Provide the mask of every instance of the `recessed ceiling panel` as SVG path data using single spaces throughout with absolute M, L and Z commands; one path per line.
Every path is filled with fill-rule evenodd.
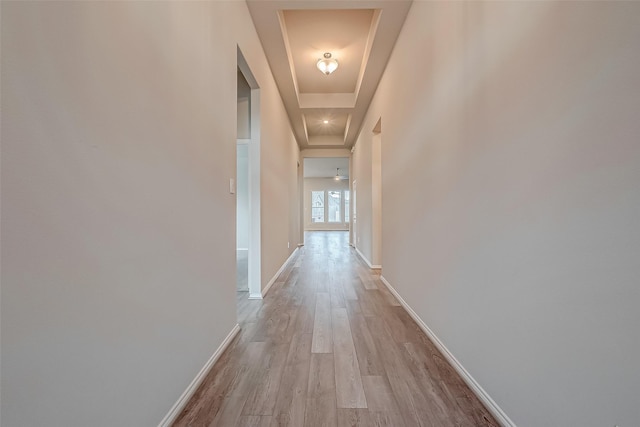
M 346 127 L 348 119 L 348 113 L 336 113 L 328 111 L 322 112 L 317 112 L 308 112 L 304 114 L 308 134 L 310 137 L 315 136 L 335 136 L 344 137 Z
M 246 0 L 252 18 L 291 123 L 293 131 L 300 148 L 323 148 L 350 147 L 354 144 L 361 129 L 364 118 L 406 16 L 413 0 Z M 317 61 L 326 52 L 332 53 L 339 63 L 338 69 L 327 77 L 316 68 Z M 320 126 L 327 115 L 334 113 L 334 117 L 327 128 Z
M 286 27 L 287 40 L 293 62 L 299 93 L 354 93 L 356 88 L 374 15 L 374 9 L 345 9 L 341 10 L 283 10 L 284 23 Z M 318 59 L 322 58 L 325 52 L 329 52 L 339 63 L 338 69 L 328 76 L 321 73 L 316 66 Z

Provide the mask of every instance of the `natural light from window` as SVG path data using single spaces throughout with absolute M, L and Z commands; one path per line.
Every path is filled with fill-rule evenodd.
M 344 213 L 345 223 L 349 223 L 350 221 L 349 208 L 349 200 L 350 194 L 349 190 L 345 190 L 344 193 L 344 204 L 345 208 Z
M 341 191 L 328 191 L 328 222 L 341 222 Z
M 312 223 L 325 223 L 325 196 L 324 191 L 312 191 Z
M 317 223 L 348 224 L 350 221 L 350 190 L 318 190 L 316 191 L 311 191 L 311 223 Z

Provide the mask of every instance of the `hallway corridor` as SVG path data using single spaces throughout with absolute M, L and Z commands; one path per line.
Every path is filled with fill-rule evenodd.
M 307 232 L 305 245 L 289 263 L 264 300 L 239 299 L 238 315 L 241 331 L 213 368 L 174 425 L 179 426 L 405 426 L 498 426 L 496 422 L 381 282 L 348 245 L 348 232 Z

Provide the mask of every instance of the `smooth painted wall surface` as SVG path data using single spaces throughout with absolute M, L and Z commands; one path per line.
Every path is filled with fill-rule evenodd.
M 372 256 L 370 260 L 372 264 L 378 268 L 382 265 L 382 219 L 381 221 L 382 208 L 382 133 L 377 129 L 372 136 L 371 145 L 371 227 L 372 231 L 371 242 L 371 250 Z
M 250 125 L 250 103 L 249 98 L 239 98 L 237 104 L 237 138 L 247 140 L 251 138 Z
M 269 94 L 267 98 L 261 96 L 261 133 L 260 146 L 261 168 L 260 174 L 261 202 L 261 252 L 262 256 L 261 271 L 261 289 L 264 289 L 290 255 L 296 248 L 300 240 L 298 169 L 299 148 L 290 127 L 281 126 L 282 123 L 290 123 L 275 84 L 267 68 L 268 84 L 261 85 L 261 92 Z
M 356 142 L 355 148 L 352 155 L 352 169 L 351 173 L 352 181 L 356 183 L 352 188 L 352 202 L 355 209 L 354 214 L 356 218 L 353 224 L 353 244 L 371 264 L 373 257 L 373 224 L 372 173 L 372 149 L 373 125 L 365 122 L 362 130 Z M 369 115 L 366 120 L 370 120 Z
M 237 229 L 236 234 L 236 248 L 246 250 L 249 246 L 249 185 L 248 145 L 240 142 L 237 146 L 237 163 L 236 186 L 236 225 Z
M 243 139 L 247 140 L 251 138 L 251 127 L 250 114 L 251 105 L 250 107 L 251 88 L 239 68 L 236 75 L 237 81 L 237 94 L 238 98 L 237 103 L 237 139 Z
M 381 116 L 383 125 L 383 274 L 478 382 L 518 426 L 640 426 L 640 333 L 640 285 L 640 49 L 640 2 L 414 2 L 369 111 L 354 156 L 359 209 L 364 208 L 362 168 L 370 163 L 371 130 Z
M 287 143 L 286 159 L 297 156 L 282 104 L 244 2 L 2 2 L 2 289 L 1 426 L 138 426 L 158 424 L 235 325 L 235 197 L 229 193 L 229 179 L 236 175 L 236 57 L 238 44 L 263 89 L 261 98 L 268 122 L 261 139 L 273 151 L 282 149 L 271 140 Z M 287 236 L 290 218 L 280 212 L 298 204 L 287 189 L 295 187 L 295 178 L 272 158 L 284 153 L 272 152 L 263 159 L 264 186 L 272 186 L 274 178 L 285 189 L 276 206 L 263 206 L 263 215 Z M 288 255 L 285 249 L 274 251 L 267 268 L 275 272 Z M 279 239 L 266 232 L 262 244 L 283 246 Z
M 260 43 L 255 43 L 257 35 L 246 6 L 241 9 L 249 20 L 239 37 L 238 44 L 250 67 L 260 87 L 259 92 L 260 115 L 257 119 L 251 109 L 252 143 L 257 140 L 252 133 L 258 119 L 260 126 L 259 144 L 260 160 L 260 226 L 261 250 L 260 285 L 263 290 L 301 241 L 300 208 L 300 193 L 298 175 L 298 164 L 300 152 L 289 123 L 284 106 Z M 250 102 L 255 102 L 253 93 Z

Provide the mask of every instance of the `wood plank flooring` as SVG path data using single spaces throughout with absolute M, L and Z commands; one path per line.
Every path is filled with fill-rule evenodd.
M 271 427 L 282 426 L 301 427 L 383 426 L 396 427 L 499 426 L 494 419 L 382 283 L 377 273 L 366 266 L 348 244 L 348 232 L 308 232 L 305 237 L 305 245 L 286 267 L 264 300 L 248 300 L 246 292 L 238 292 L 238 315 L 241 331 L 213 368 L 173 426 Z

